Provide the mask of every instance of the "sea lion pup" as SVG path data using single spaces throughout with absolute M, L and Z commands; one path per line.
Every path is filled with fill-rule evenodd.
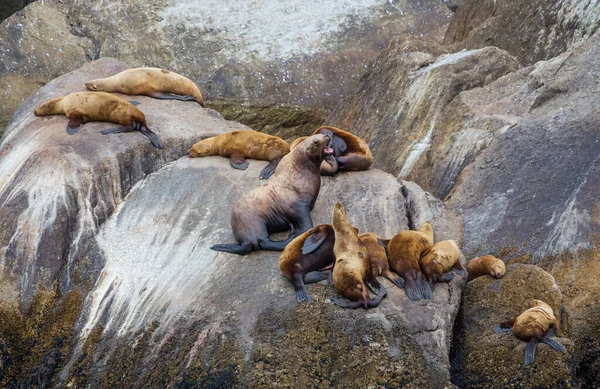
M 108 78 L 93 80 L 85 84 L 86 88 L 91 91 L 100 91 L 127 94 L 128 95 L 144 95 L 159 99 L 171 99 L 185 101 L 196 101 L 204 108 L 204 101 L 201 92 L 194 82 L 183 76 L 167 70 L 148 67 L 150 68 L 136 68 L 126 70 Z
M 332 140 L 332 147 L 334 151 L 334 155 L 338 165 L 338 169 L 332 173 L 327 170 L 321 173 L 327 175 L 335 174 L 339 170 L 359 171 L 368 169 L 373 161 L 372 153 L 367 143 L 360 138 L 346 131 L 330 126 L 321 126 L 312 134 L 322 134 L 330 136 Z
M 291 281 L 296 292 L 296 298 L 298 303 L 306 301 L 309 305 L 312 301 L 306 288 L 305 284 L 316 282 L 329 278 L 331 271 L 318 271 L 329 265 L 333 264 L 335 258 L 333 249 L 334 245 L 335 237 L 333 226 L 329 224 L 323 224 L 310 229 L 297 237 L 287 245 L 280 256 L 279 267 L 287 279 Z
M 403 231 L 397 234 L 387 243 L 387 247 L 389 255 L 389 264 L 391 269 L 402 277 L 403 282 L 399 281 L 396 284 L 400 287 L 404 286 L 407 295 L 411 300 L 430 299 L 434 296 L 431 289 L 426 279 L 419 266 L 419 260 L 423 252 L 429 249 L 433 244 L 434 237 L 433 230 L 430 223 L 426 222 L 416 231 L 411 230 Z
M 190 157 L 202 157 L 212 155 L 220 155 L 224 157 L 229 157 L 231 166 L 240 170 L 245 170 L 249 165 L 245 158 L 271 161 L 268 165 L 263 168 L 260 174 L 260 179 L 268 179 L 274 172 L 281 159 L 290 152 L 290 146 L 282 138 L 251 130 L 237 130 L 229 132 L 197 142 L 189 149 L 188 153 Z
M 79 131 L 85 123 L 93 121 L 103 121 L 123 124 L 123 128 L 112 129 L 101 131 L 102 134 L 139 131 L 149 138 L 153 145 L 158 148 L 163 148 L 163 144 L 159 137 L 147 127 L 145 115 L 131 103 L 117 96 L 102 92 L 76 92 L 63 97 L 53 99 L 42 104 L 35 109 L 35 115 L 42 116 L 65 114 L 69 120 L 67 127 L 68 134 L 72 135 Z
M 360 235 L 359 236 L 360 241 L 366 246 L 369 256 L 372 268 L 372 272 L 375 277 L 382 276 L 386 278 L 400 288 L 405 287 L 402 278 L 397 274 L 391 271 L 389 265 L 388 256 L 386 250 L 386 246 L 383 240 L 379 239 L 374 233 L 367 232 Z
M 350 225 L 344 208 L 341 203 L 337 202 L 334 207 L 333 214 L 333 226 L 335 234 L 334 252 L 335 256 L 335 263 L 333 269 L 333 282 L 336 290 L 349 300 L 341 299 L 333 299 L 332 302 L 344 308 L 357 308 L 362 306 L 365 308 L 378 306 L 383 298 L 387 293 L 385 289 L 377 280 L 373 274 L 368 252 L 366 246 L 360 241 L 357 231 Z M 373 298 L 370 297 L 367 285 L 377 296 Z
M 565 351 L 562 345 L 552 337 L 554 329 L 558 329 L 558 321 L 554 315 L 551 307 L 543 301 L 534 299 L 531 303 L 531 307 L 521 314 L 510 320 L 496 325 L 494 332 L 497 334 L 510 331 L 519 339 L 528 342 L 525 351 L 525 365 L 531 364 L 535 358 L 535 353 L 538 342 L 544 343 L 558 351 L 563 352 Z M 552 326 L 553 330 L 549 330 Z
M 310 214 L 320 190 L 321 180 L 319 170 L 322 158 L 334 152 L 328 146 L 330 139 L 323 135 L 316 135 L 308 138 L 287 155 L 283 157 L 274 174 L 267 184 L 256 188 L 241 197 L 232 207 L 231 224 L 234 235 L 239 244 L 219 244 L 212 246 L 212 250 L 229 252 L 244 255 L 253 250 L 270 250 L 281 251 L 297 236 L 314 227 Z M 282 241 L 270 241 L 269 233 L 291 230 L 288 238 Z
M 337 160 L 333 154 L 328 156 L 322 161 L 320 169 L 322 175 L 330 176 L 335 174 L 339 170 L 339 166 Z M 290 145 L 290 149 L 292 149 L 298 144 L 308 137 L 304 136 L 296 139 Z
M 487 255 L 485 256 L 476 258 L 468 262 L 467 265 L 468 281 L 470 281 L 485 274 L 489 274 L 491 276 L 495 278 L 500 278 L 504 275 L 506 270 L 505 265 L 503 261 L 491 255 Z
M 446 240 L 437 243 L 423 253 L 419 262 L 420 268 L 430 285 L 432 291 L 434 290 L 435 282 L 448 282 L 454 278 L 454 274 L 451 270 L 460 275 L 466 275 L 465 271 L 460 262 L 460 257 L 461 253 L 456 243 L 452 240 Z

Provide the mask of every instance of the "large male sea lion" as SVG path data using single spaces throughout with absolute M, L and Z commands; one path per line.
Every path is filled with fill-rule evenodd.
M 322 175 L 330 176 L 335 174 L 339 170 L 339 166 L 337 161 L 334 155 L 332 154 L 323 159 L 320 169 Z M 296 139 L 290 144 L 290 149 L 292 149 L 298 144 L 305 140 L 308 136 L 304 136 Z
M 460 262 L 460 258 L 461 252 L 456 243 L 452 240 L 446 240 L 437 243 L 423 253 L 419 262 L 420 268 L 430 285 L 432 291 L 434 290 L 435 282 L 446 282 L 452 280 L 454 276 L 453 269 L 457 274 L 466 275 L 465 271 Z
M 289 242 L 302 233 L 313 227 L 310 211 L 313 207 L 320 190 L 321 180 L 319 171 L 322 158 L 334 152 L 328 147 L 331 138 L 324 135 L 316 135 L 308 138 L 283 158 L 273 176 L 266 185 L 257 187 L 237 200 L 232 209 L 231 218 L 231 224 L 234 235 L 239 244 L 219 244 L 212 246 L 212 250 L 229 252 L 244 255 L 253 250 L 283 250 Z M 282 241 L 271 241 L 268 233 L 291 230 L 288 238 Z
M 333 167 L 324 170 L 321 174 L 329 175 L 334 174 L 339 170 L 359 171 L 368 169 L 373 161 L 372 153 L 367 143 L 360 138 L 346 131 L 330 126 L 321 126 L 312 134 L 322 134 L 330 136 L 336 162 L 337 162 L 337 170 L 333 171 Z
M 504 275 L 506 270 L 504 262 L 502 260 L 491 255 L 485 255 L 485 256 L 476 258 L 468 262 L 467 264 L 468 282 L 483 275 L 487 274 L 495 278 L 500 278 Z
M 427 282 L 426 279 L 419 266 L 419 261 L 423 252 L 430 248 L 433 244 L 434 239 L 433 230 L 430 223 L 426 222 L 416 231 L 409 230 L 400 232 L 389 241 L 387 246 L 389 255 L 389 264 L 391 269 L 403 278 L 407 296 L 412 300 L 427 299 L 431 299 L 433 295 L 431 288 Z
M 112 129 L 101 131 L 102 134 L 129 132 L 137 130 L 147 136 L 155 147 L 163 148 L 162 142 L 156 134 L 147 128 L 145 115 L 131 103 L 117 96 L 102 92 L 76 92 L 63 97 L 53 99 L 42 104 L 36 108 L 35 115 L 42 116 L 65 114 L 69 120 L 67 127 L 67 131 L 71 136 L 81 129 L 85 123 L 93 121 L 103 121 L 123 124 L 123 128 Z
M 549 328 L 558 329 L 558 321 L 554 315 L 551 307 L 543 301 L 534 299 L 531 303 L 531 307 L 521 314 L 510 320 L 499 324 L 495 327 L 495 334 L 511 331 L 519 339 L 528 342 L 525 351 L 525 365 L 531 364 L 535 358 L 535 353 L 538 342 L 544 343 L 560 352 L 564 352 L 563 346 L 557 341 L 552 339 L 553 331 L 549 331 Z
M 194 82 L 183 76 L 167 70 L 156 68 L 135 68 L 126 70 L 108 78 L 93 80 L 85 84 L 88 90 L 93 91 L 100 91 L 118 93 L 130 95 L 144 95 L 159 99 L 170 99 L 186 101 L 196 101 L 204 108 L 204 101 L 201 92 Z
M 333 246 L 334 248 L 335 236 L 333 226 L 329 224 L 323 224 L 310 229 L 292 240 L 285 248 L 280 256 L 279 267 L 287 279 L 291 281 L 295 289 L 298 303 L 305 301 L 310 304 L 312 301 L 306 288 L 305 284 L 316 282 L 328 278 L 332 271 L 318 271 L 331 264 L 335 261 Z
M 268 165 L 264 167 L 260 174 L 260 179 L 268 179 L 274 172 L 281 159 L 290 152 L 290 146 L 282 138 L 251 130 L 237 130 L 202 140 L 193 145 L 188 151 L 189 157 L 201 157 L 213 155 L 220 155 L 224 157 L 229 157 L 231 166 L 237 169 L 244 170 L 248 167 L 248 163 L 245 158 L 271 161 Z
M 367 249 L 359 239 L 357 231 L 348 221 L 346 213 L 342 204 L 338 202 L 334 206 L 332 223 L 335 233 L 335 241 L 334 245 L 335 263 L 333 270 L 333 282 L 336 290 L 349 300 L 341 299 L 332 299 L 334 303 L 345 308 L 357 308 L 362 306 L 365 308 L 378 306 L 383 298 L 387 293 L 384 287 L 380 285 L 373 273 Z M 370 297 L 367 285 L 377 296 L 373 298 Z
M 400 288 L 404 288 L 404 283 L 402 279 L 399 275 L 391 271 L 390 270 L 388 257 L 385 243 L 373 233 L 368 232 L 359 235 L 360 241 L 364 244 L 367 249 L 372 267 L 372 272 L 375 277 L 382 276 L 386 278 Z

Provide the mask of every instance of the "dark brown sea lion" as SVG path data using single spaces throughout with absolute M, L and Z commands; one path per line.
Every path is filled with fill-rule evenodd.
M 367 249 L 359 239 L 357 231 L 350 224 L 343 206 L 338 202 L 334 206 L 332 222 L 335 233 L 335 241 L 334 245 L 335 263 L 333 270 L 333 282 L 336 289 L 347 299 L 332 299 L 334 303 L 345 308 L 357 308 L 362 306 L 365 308 L 378 306 L 383 298 L 387 293 L 384 287 L 380 285 L 373 273 Z M 373 298 L 370 297 L 367 285 L 377 296 Z
M 297 237 L 286 246 L 280 257 L 279 266 L 286 278 L 291 281 L 295 289 L 298 303 L 305 301 L 310 304 L 312 301 L 306 288 L 305 283 L 312 283 L 328 278 L 332 271 L 318 271 L 329 265 L 333 264 L 335 258 L 333 249 L 334 245 L 335 237 L 333 226 L 329 224 L 323 224 L 310 229 Z
M 461 253 L 456 243 L 452 240 L 446 240 L 437 243 L 423 253 L 419 262 L 420 268 L 430 285 L 432 291 L 434 290 L 435 282 L 447 282 L 453 279 L 454 273 L 450 270 L 454 270 L 456 273 L 464 276 L 466 273 L 460 262 L 460 257 Z
M 525 366 L 534 362 L 537 344 L 540 342 L 547 344 L 558 351 L 563 352 L 565 351 L 562 345 L 552 337 L 554 329 L 558 329 L 558 321 L 554 315 L 551 306 L 540 300 L 532 300 L 531 307 L 521 314 L 511 320 L 498 324 L 495 328 L 495 334 L 511 331 L 519 339 L 528 342 L 525 351 Z
M 320 165 L 323 157 L 329 155 L 333 152 L 328 146 L 330 141 L 329 137 L 322 135 L 315 135 L 306 139 L 291 152 L 282 158 L 273 176 L 267 184 L 254 189 L 240 198 L 233 206 L 231 216 L 231 224 L 234 235 L 239 244 L 219 244 L 212 246 L 212 250 L 229 252 L 244 255 L 253 250 L 272 250 L 281 251 L 296 237 L 314 226 L 310 214 L 319 193 L 321 184 L 320 171 Z M 291 230 L 288 238 L 282 241 L 270 241 L 269 233 Z
M 385 243 L 373 233 L 368 232 L 360 235 L 359 236 L 360 241 L 366 246 L 369 256 L 372 268 L 372 272 L 375 277 L 382 276 L 386 278 L 400 288 L 404 288 L 404 283 L 402 279 L 399 275 L 391 271 L 390 270 L 388 257 Z
M 314 134 L 322 134 L 330 136 L 333 140 L 331 142 L 338 168 L 333 174 L 340 170 L 359 171 L 368 169 L 373 161 L 372 153 L 367 143 L 360 138 L 346 131 L 330 126 L 323 126 L 315 130 Z M 326 170 L 321 173 L 326 175 L 330 175 L 331 171 Z
M 482 257 L 476 258 L 468 262 L 467 265 L 468 280 L 470 281 L 483 275 L 487 274 L 495 278 L 500 278 L 504 275 L 506 270 L 505 265 L 503 261 L 491 255 L 487 255 Z
M 86 83 L 86 87 L 91 91 L 100 91 L 127 94 L 128 95 L 144 95 L 159 99 L 170 99 L 186 101 L 196 101 L 204 108 L 204 101 L 201 92 L 194 82 L 183 76 L 167 70 L 156 68 L 135 68 L 126 70 L 108 78 L 94 80 Z
M 93 121 L 103 121 L 123 124 L 123 128 L 112 129 L 101 131 L 102 134 L 137 131 L 141 132 L 150 139 L 153 145 L 158 148 L 163 148 L 162 142 L 156 134 L 147 128 L 145 115 L 131 103 L 117 96 L 102 92 L 77 92 L 45 102 L 36 108 L 35 115 L 42 116 L 65 114 L 69 120 L 67 127 L 67 131 L 71 136 L 81 129 L 85 123 Z
M 402 277 L 407 296 L 412 300 L 431 299 L 433 295 L 432 291 L 419 265 L 420 256 L 433 245 L 434 236 L 430 222 L 425 222 L 418 231 L 409 230 L 400 232 L 391 239 L 387 245 L 389 256 L 389 264 L 391 269 Z
M 197 142 L 189 149 L 188 153 L 190 157 L 201 157 L 213 155 L 220 155 L 224 157 L 229 157 L 231 166 L 237 169 L 244 170 L 248 167 L 248 163 L 245 158 L 249 158 L 261 160 L 267 160 L 271 162 L 260 172 L 260 179 L 268 179 L 274 172 L 281 159 L 290 152 L 290 146 L 282 138 L 251 130 L 237 130 L 229 132 Z

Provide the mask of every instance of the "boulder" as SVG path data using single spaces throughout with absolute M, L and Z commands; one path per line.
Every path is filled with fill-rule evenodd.
M 515 264 L 508 266 L 503 278 L 497 280 L 486 275 L 469 282 L 456 324 L 453 351 L 453 383 L 462 388 L 574 388 L 574 346 L 570 339 L 571 331 L 561 292 L 552 276 L 536 266 L 530 265 Z M 511 333 L 494 334 L 495 325 L 518 315 L 530 307 L 529 302 L 533 299 L 539 299 L 549 304 L 560 323 L 560 328 L 557 332 L 557 340 L 565 347 L 566 353 L 561 353 L 544 344 L 538 344 L 534 364 L 524 367 L 524 351 L 527 343 L 518 339 Z
M 517 0 L 466 0 L 457 10 L 445 34 L 444 43 L 452 45 L 455 50 L 465 49 L 475 49 L 490 46 L 494 46 L 504 49 L 514 56 L 524 65 L 531 65 L 538 61 L 552 58 L 566 51 L 572 50 L 583 41 L 593 35 L 600 25 L 600 8 L 595 0 L 577 0 L 573 1 L 551 0 L 533 0 L 525 2 Z
M 0 5 L 0 23 L 14 13 L 22 9 L 27 5 L 36 0 L 4 0 Z

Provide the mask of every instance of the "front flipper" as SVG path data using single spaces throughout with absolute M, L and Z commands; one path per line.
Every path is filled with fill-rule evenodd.
M 333 155 L 330 155 L 322 161 L 320 168 L 320 174 L 323 176 L 332 176 L 336 174 L 339 169 L 339 165 L 338 165 L 337 161 Z
M 137 130 L 132 126 L 129 126 L 125 127 L 121 127 L 103 130 L 100 133 L 104 135 L 111 134 L 120 133 L 131 132 Z
M 447 282 L 451 281 L 454 277 L 455 276 L 454 272 L 450 271 L 451 272 L 444 273 L 439 279 L 440 282 Z
M 378 295 L 375 297 L 368 300 L 367 303 L 368 308 L 370 308 L 377 307 L 381 302 L 387 293 L 386 294 Z
M 367 308 L 368 304 L 368 302 L 364 301 L 360 301 L 352 302 L 344 298 L 334 298 L 336 299 L 331 299 L 331 302 L 343 308 L 354 309 L 361 307 Z
M 537 338 L 533 338 L 528 342 L 526 347 L 525 350 L 525 362 L 524 360 L 525 366 L 526 366 L 534 362 L 536 349 L 538 343 L 538 339 Z
M 548 345 L 558 351 L 562 353 L 566 352 L 565 351 L 564 347 L 556 340 L 552 338 L 547 334 L 539 341 L 541 342 Z
M 137 106 L 141 104 L 137 101 L 127 101 L 130 103 L 135 106 Z
M 219 244 L 211 246 L 211 249 L 215 251 L 220 251 L 232 253 L 240 255 L 245 255 L 253 249 L 252 245 L 248 244 Z
M 326 239 L 327 239 L 328 235 L 327 230 L 319 226 L 313 229 L 313 230 L 306 239 L 301 249 L 302 255 L 307 255 L 317 250 Z
M 263 168 L 259 176 L 260 179 L 269 179 L 275 171 L 277 166 L 281 159 L 282 158 L 278 158 L 273 160 L 267 165 Z
M 389 270 L 388 270 L 383 273 L 383 276 L 389 280 L 393 283 L 398 287 L 402 289 L 404 288 L 404 281 L 400 276 L 393 272 Z
M 319 282 L 323 280 L 328 280 L 330 277 L 332 273 L 331 271 L 315 271 L 311 272 L 308 272 L 304 277 L 304 282 L 305 284 L 309 284 Z
M 161 92 L 156 91 L 148 93 L 149 96 L 158 99 L 169 100 L 190 101 L 196 101 L 196 100 L 193 96 L 185 95 L 176 95 L 176 94 Z
M 69 135 L 73 135 L 76 133 L 83 127 L 84 123 L 83 116 L 79 114 L 74 113 L 69 116 L 69 121 L 67 125 L 67 132 Z
M 230 163 L 233 168 L 240 170 L 245 170 L 248 168 L 249 164 L 245 159 L 243 154 L 242 154 L 238 152 L 235 152 L 230 155 Z
M 498 334 L 511 331 L 515 321 L 515 318 L 512 319 L 501 323 L 495 326 L 494 331 L 495 334 Z
M 376 278 L 371 275 L 367 275 L 369 276 L 365 277 L 365 281 L 367 285 L 375 294 L 379 296 L 383 296 L 387 295 L 387 292 L 384 287 L 380 284 Z
M 305 285 L 303 283 L 300 287 L 300 284 L 298 288 L 296 291 L 296 295 L 297 303 L 301 303 L 305 301 L 309 304 L 311 304 L 312 300 Z
M 149 138 L 152 144 L 156 147 L 161 149 L 164 147 L 162 142 L 158 135 L 153 132 L 144 126 L 140 126 L 139 128 L 140 132 Z
M 452 268 L 456 274 L 457 274 L 464 277 L 465 276 L 467 275 L 467 272 L 463 267 L 459 259 L 453 266 Z

